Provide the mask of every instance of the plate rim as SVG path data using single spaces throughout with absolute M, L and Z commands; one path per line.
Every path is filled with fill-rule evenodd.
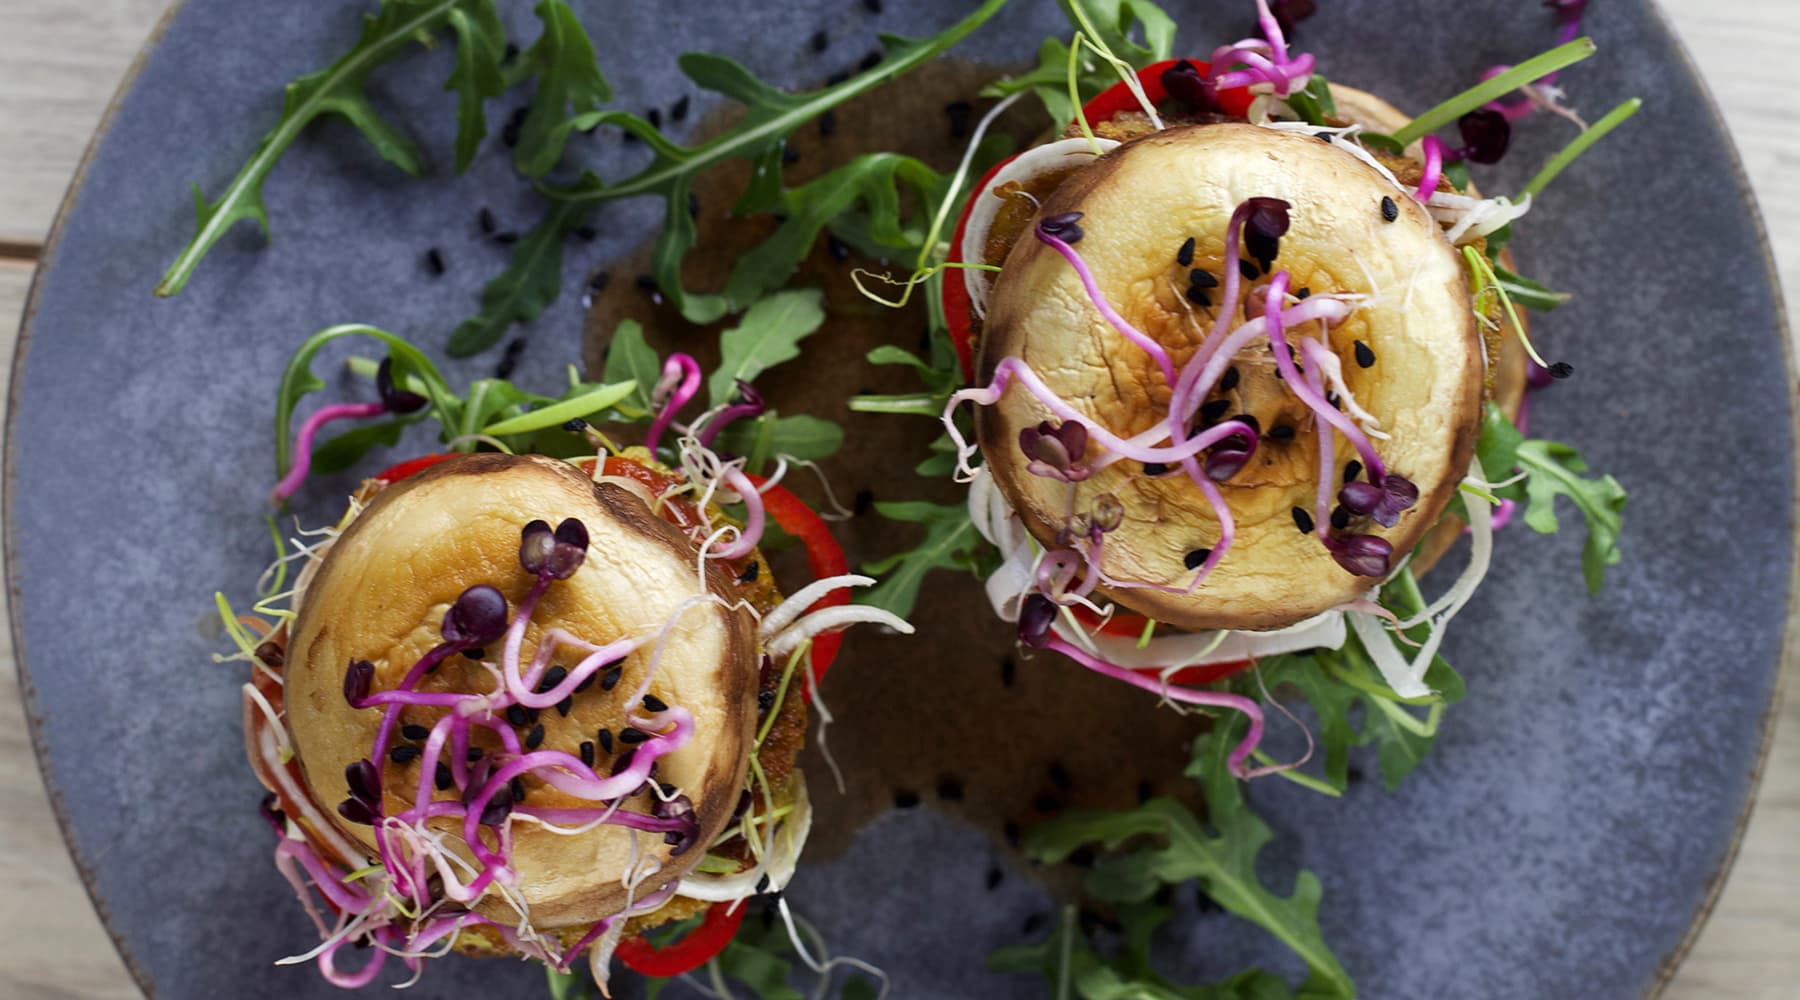
M 18 325 L 8 381 L 0 477 L 0 556 L 4 560 L 8 627 L 31 748 L 64 846 L 108 938 L 137 987 L 148 1000 L 156 1000 L 156 992 L 97 889 L 94 871 L 73 840 L 70 818 L 54 775 L 27 655 L 20 612 L 21 583 L 15 557 L 17 534 L 14 512 L 18 487 L 15 442 L 22 370 L 28 355 L 45 274 L 55 264 L 67 220 L 81 194 L 97 148 L 107 136 L 124 101 L 188 0 L 170 0 L 118 83 L 75 168 L 40 250 Z M 1800 662 L 1800 381 L 1787 306 L 1761 206 L 1745 170 L 1743 159 L 1714 93 L 1660 2 L 1639 0 L 1651 26 L 1671 42 L 1686 78 L 1696 86 L 1716 129 L 1723 137 L 1732 181 L 1760 249 L 1763 278 L 1771 294 L 1789 391 L 1790 429 L 1795 444 L 1789 467 L 1797 474 L 1789 505 L 1797 531 L 1788 571 L 1787 610 L 1775 675 L 1759 726 L 1759 742 L 1750 773 L 1746 798 L 1734 823 L 1728 843 L 1681 940 L 1659 961 L 1644 1000 L 1661 998 L 1709 922 L 1737 860 L 1765 776 L 1790 674 Z

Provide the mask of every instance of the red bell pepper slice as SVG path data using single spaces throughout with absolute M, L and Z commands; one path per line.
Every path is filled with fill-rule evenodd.
M 1087 629 L 1096 629 L 1101 634 L 1117 637 L 1138 638 L 1150 621 L 1145 616 L 1128 613 L 1115 614 L 1102 625 L 1099 616 L 1087 608 L 1078 606 L 1072 609 L 1076 620 Z M 1170 674 L 1168 680 L 1171 684 L 1194 685 L 1212 683 L 1247 669 L 1255 663 L 1254 659 L 1239 660 L 1183 667 Z M 1130 668 L 1148 676 L 1161 677 L 1162 668 L 1152 667 Z
M 371 477 L 386 486 L 407 478 L 427 468 L 454 457 L 453 453 L 431 454 L 400 462 Z
M 844 575 L 849 572 L 846 556 L 824 520 L 808 506 L 783 486 L 768 486 L 765 477 L 749 475 L 749 479 L 759 488 L 766 512 L 782 530 L 797 538 L 806 550 L 809 568 L 815 580 Z M 821 681 L 837 655 L 841 642 L 841 634 L 831 633 L 814 638 L 811 654 L 813 685 Z M 831 590 L 808 611 L 849 604 L 849 587 Z M 812 700 L 812 685 L 802 690 L 808 704 Z
M 741 902 L 715 902 L 709 907 L 701 924 L 678 941 L 664 947 L 658 947 L 642 936 L 621 940 L 615 951 L 616 957 L 629 968 L 645 976 L 666 978 L 681 975 L 700 967 L 717 955 L 730 943 L 744 920 L 748 906 Z

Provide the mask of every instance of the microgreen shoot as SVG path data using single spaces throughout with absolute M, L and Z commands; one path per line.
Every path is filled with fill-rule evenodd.
M 1498 298 L 1512 331 L 1519 339 L 1532 361 L 1540 367 L 1549 366 L 1532 344 L 1527 329 L 1514 307 L 1508 288 L 1500 282 L 1491 261 L 1473 245 L 1462 247 L 1462 253 L 1469 268 L 1472 300 L 1478 319 L 1485 323 L 1486 293 L 1492 291 Z
M 945 506 L 922 501 L 877 502 L 874 509 L 889 519 L 923 525 L 927 534 L 913 549 L 864 565 L 864 572 L 883 578 L 877 587 L 859 596 L 858 602 L 886 610 L 903 618 L 911 617 L 926 573 L 939 568 L 975 568 L 985 547 L 964 505 Z
M 1560 70 L 1592 56 L 1598 48 L 1590 38 L 1583 37 L 1556 47 L 1463 91 L 1421 114 L 1392 135 L 1392 141 L 1402 148 L 1494 100 L 1503 96 L 1546 75 Z
M 1642 99 L 1634 97 L 1620 104 L 1591 126 L 1584 130 L 1546 163 L 1521 190 L 1518 200 L 1537 195 L 1569 165 L 1605 136 L 1635 114 L 1642 106 Z

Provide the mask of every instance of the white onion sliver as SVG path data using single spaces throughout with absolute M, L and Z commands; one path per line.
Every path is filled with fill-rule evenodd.
M 972 201 L 959 250 L 961 259 L 970 264 L 985 263 L 985 247 L 988 233 L 998 215 L 1003 199 L 990 195 L 994 189 L 1011 182 L 1025 182 L 1047 173 L 1086 165 L 1096 157 L 1093 147 L 1085 137 L 1052 142 L 1026 150 L 1001 167 Z M 974 311 L 978 317 L 985 317 L 989 294 L 987 275 L 978 269 L 964 268 L 963 279 Z M 1116 148 L 1120 143 L 1107 139 L 1095 139 L 1102 152 Z

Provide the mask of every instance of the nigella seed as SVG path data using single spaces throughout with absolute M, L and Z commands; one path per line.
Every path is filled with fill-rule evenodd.
M 466 761 L 472 763 L 481 760 L 484 755 L 483 749 L 479 747 L 469 747 L 466 753 Z
M 1003 837 L 1010 846 L 1017 848 L 1021 845 L 1022 841 L 1021 831 L 1019 825 L 1016 821 L 1008 820 L 1003 825 Z
M 965 793 L 962 781 L 954 776 L 944 776 L 939 780 L 936 791 L 939 798 L 945 801 L 962 801 Z
M 759 563 L 753 560 L 746 567 L 737 578 L 738 582 L 745 584 L 754 583 L 760 574 Z
M 654 293 L 659 290 L 657 280 L 654 275 L 648 274 L 638 274 L 635 280 L 637 288 L 641 290 Z
M 498 379 L 510 378 L 526 345 L 523 336 L 510 341 L 504 350 L 502 358 L 496 365 L 494 376 Z M 485 653 L 480 650 L 467 650 L 461 654 L 466 658 L 479 661 Z
M 509 723 L 517 728 L 527 724 L 528 716 L 526 710 L 523 706 L 515 704 L 507 708 L 505 713 Z
M 1241 377 L 1239 370 L 1234 366 L 1228 368 L 1220 380 L 1219 387 L 1221 391 L 1230 391 L 1234 389 L 1238 386 Z
M 799 152 L 793 148 L 784 146 L 782 152 L 782 161 L 784 165 L 791 165 L 797 162 L 800 158 Z
M 535 689 L 538 694 L 548 693 L 566 680 L 568 672 L 565 667 L 558 665 L 553 665 L 548 668 Z
M 574 692 L 578 694 L 587 691 L 599 678 L 599 674 L 596 672 L 590 674 L 575 687 Z
M 1308 534 L 1313 532 L 1315 524 L 1311 515 L 1301 507 L 1295 506 L 1290 510 L 1297 529 L 1303 534 Z
M 493 234 L 496 229 L 496 220 L 490 209 L 484 206 L 479 210 L 477 219 L 480 232 L 485 235 Z
M 956 101 L 945 105 L 944 112 L 949 120 L 950 130 L 950 137 L 954 140 L 960 140 L 966 137 L 968 124 L 972 109 L 971 105 L 965 101 Z
M 836 236 L 828 234 L 827 247 L 829 255 L 834 261 L 841 262 L 847 261 L 850 255 L 850 247 Z
M 893 795 L 893 804 L 896 809 L 910 809 L 919 805 L 920 798 L 917 792 L 907 789 L 896 789 Z
M 608 286 L 610 282 L 610 272 L 602 270 L 595 273 L 588 279 L 587 287 L 590 292 L 597 294 L 603 292 Z
M 649 734 L 630 726 L 622 729 L 618 735 L 619 740 L 626 745 L 633 745 L 642 743 L 651 738 Z
M 820 115 L 818 122 L 819 134 L 821 138 L 829 138 L 835 134 L 837 123 L 835 110 L 827 110 Z
M 1188 301 L 1196 305 L 1209 309 L 1213 304 L 1209 294 L 1202 287 L 1190 285 L 1186 290 L 1184 294 Z
M 1154 788 L 1151 782 L 1147 781 L 1141 781 L 1138 785 L 1136 791 L 1136 796 L 1137 802 L 1141 805 L 1148 802 L 1154 795 Z
M 994 891 L 1002 883 L 1004 876 L 1003 871 L 997 864 L 989 868 L 986 874 L 984 884 L 987 891 Z
M 691 218 L 698 218 L 700 211 L 700 202 L 697 194 L 690 192 L 688 198 L 688 210 Z
M 598 235 L 597 229 L 593 225 L 584 223 L 574 230 L 574 235 L 584 242 L 592 242 L 596 240 Z
M 1294 294 L 1296 299 L 1300 300 L 1304 300 L 1312 294 L 1310 287 L 1300 287 Z
M 1189 282 L 1191 287 L 1206 288 L 1218 287 L 1219 281 L 1211 272 L 1201 269 L 1192 269 L 1189 273 Z
M 660 129 L 662 125 L 662 112 L 656 108 L 652 108 L 647 111 L 645 116 L 647 121 L 654 127 Z
M 1277 424 L 1270 428 L 1266 436 L 1275 441 L 1292 441 L 1295 437 L 1296 431 L 1291 425 Z
M 1010 688 L 1014 685 L 1016 678 L 1016 662 L 1009 657 L 1003 659 L 1001 663 L 1001 681 L 1004 687 Z
M 603 691 L 610 691 L 614 689 L 619 682 L 622 676 L 622 665 L 616 665 L 606 671 L 601 680 L 601 686 Z
M 389 757 L 392 762 L 399 765 L 405 765 L 419 758 L 422 752 L 419 748 L 410 744 L 400 744 L 391 749 Z
M 1340 505 L 1334 508 L 1330 516 L 1330 523 L 1333 529 L 1341 531 L 1347 528 L 1351 519 L 1351 515 L 1347 508 Z
M 1346 483 L 1353 481 L 1361 474 L 1363 467 L 1359 460 L 1351 460 L 1344 465 L 1343 474 L 1343 481 Z
M 1043 929 L 1048 919 L 1041 913 L 1033 913 L 1027 917 L 1022 926 L 1022 934 L 1029 936 L 1034 935 Z
M 1372 367 L 1376 362 L 1376 356 L 1372 349 L 1363 341 L 1358 340 L 1354 342 L 1354 351 L 1355 359 L 1359 367 L 1366 369 Z
M 579 747 L 579 755 L 584 765 L 591 768 L 594 764 L 596 759 L 595 750 L 595 745 L 593 741 L 583 741 Z
M 1384 221 L 1391 223 L 1397 220 L 1399 213 L 1399 206 L 1392 197 L 1384 196 L 1381 201 L 1380 206 L 1381 215 Z
M 1065 767 L 1059 762 L 1053 761 L 1048 765 L 1047 774 L 1050 781 L 1058 790 L 1068 791 L 1072 784 L 1072 780 Z
M 852 513 L 857 516 L 865 515 L 871 510 L 874 500 L 872 490 L 865 488 L 857 491 L 853 500 Z
M 1163 463 L 1150 462 L 1143 464 L 1143 471 L 1145 475 L 1154 477 L 1164 475 L 1169 471 L 1169 467 Z
M 647 694 L 642 698 L 642 704 L 647 711 L 654 713 L 658 713 L 667 711 L 668 705 L 660 699 L 653 695 Z
M 1244 279 L 1253 281 L 1259 277 L 1261 273 L 1257 266 L 1249 261 L 1239 260 L 1239 270 Z
M 524 802 L 527 796 L 526 786 L 522 776 L 518 776 L 513 778 L 510 783 L 510 788 L 511 796 L 514 802 L 519 803 Z
M 517 242 L 519 238 L 519 233 L 512 231 L 506 231 L 494 234 L 492 238 L 495 243 L 502 245 L 510 245 Z
M 439 248 L 433 247 L 428 250 L 425 256 L 425 265 L 432 276 L 442 276 L 447 270 L 443 254 Z
M 1559 361 L 1551 365 L 1548 370 L 1551 376 L 1556 379 L 1565 379 L 1571 376 L 1573 372 L 1573 367 L 1570 363 Z
M 460 651 L 460 655 L 469 660 L 478 662 L 485 658 L 485 650 L 480 646 Z M 518 343 L 522 345 L 522 341 L 514 341 L 514 343 Z
M 534 750 L 539 748 L 543 743 L 545 736 L 545 728 L 541 725 L 537 725 L 531 729 L 524 740 L 524 744 L 527 749 Z
M 519 50 L 517 45 L 509 42 L 504 49 L 502 59 L 502 64 L 510 64 L 518 57 Z
M 819 30 L 812 35 L 809 41 L 809 46 L 812 51 L 816 53 L 823 53 L 828 47 L 830 42 L 828 34 L 823 30 Z
M 426 727 L 414 724 L 402 725 L 401 732 L 403 737 L 409 740 L 419 741 L 429 738 L 430 734 L 430 730 Z
M 668 116 L 672 123 L 678 123 L 684 121 L 690 109 L 690 96 L 684 95 L 671 105 Z
M 1192 263 L 1196 246 L 1196 239 L 1189 236 L 1179 248 L 1176 258 L 1177 264 L 1182 267 L 1189 267 Z
M 598 730 L 596 735 L 597 741 L 601 749 L 608 754 L 612 753 L 614 746 L 614 742 L 613 735 L 610 730 L 603 728 Z
M 446 764 L 439 762 L 436 767 L 434 777 L 435 788 L 441 791 L 450 789 L 454 783 L 452 771 Z
M 834 87 L 847 81 L 850 73 L 843 71 L 833 73 L 826 78 L 826 87 Z
M 1198 570 L 1211 555 L 1211 548 L 1198 548 L 1188 552 L 1184 557 L 1184 566 L 1190 570 Z
M 1096 861 L 1095 853 L 1091 847 L 1083 846 L 1070 853 L 1065 860 L 1068 864 L 1081 869 L 1089 869 L 1093 867 Z
M 861 72 L 866 72 L 873 69 L 881 63 L 884 57 L 882 52 L 877 48 L 866 53 L 857 66 Z
M 882 0 L 862 0 L 862 4 L 867 11 L 871 14 L 878 15 L 883 12 L 883 4 Z
M 1231 400 L 1219 399 L 1207 402 L 1200 408 L 1200 416 L 1204 424 L 1210 426 L 1224 416 L 1231 406 Z
M 558 702 L 555 707 L 560 717 L 567 717 L 572 710 L 573 704 L 572 695 Z

